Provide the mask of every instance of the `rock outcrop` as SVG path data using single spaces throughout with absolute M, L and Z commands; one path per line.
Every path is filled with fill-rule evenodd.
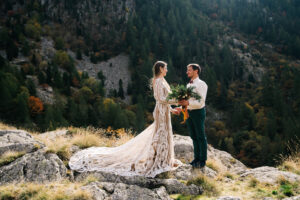
M 42 143 L 34 139 L 28 132 L 21 130 L 0 130 L 0 155 L 4 154 L 4 153 L 9 151 L 18 152 L 24 152 L 29 153 L 35 151 L 40 148 L 45 146 Z
M 136 185 L 128 185 L 121 183 L 99 182 L 94 182 L 84 187 L 83 188 L 83 189 L 91 191 L 95 200 L 101 200 L 106 198 L 109 197 L 109 199 L 116 200 L 138 199 L 153 200 L 171 200 L 164 186 L 151 190 L 147 188 L 140 187 Z
M 212 159 L 216 162 L 217 162 L 220 167 L 225 171 L 227 171 L 235 173 L 243 171 L 247 169 L 247 167 L 242 163 L 236 159 L 234 158 L 228 153 L 227 152 L 218 150 L 209 145 L 208 146 L 208 158 Z M 193 158 L 193 145 L 192 140 L 189 136 L 174 135 L 174 146 L 176 157 L 180 159 L 185 161 L 186 163 L 190 162 Z
M 282 171 L 278 169 L 273 167 L 264 166 L 262 167 L 255 168 L 253 169 L 249 169 L 243 172 L 242 172 L 240 176 L 243 178 L 244 177 L 251 176 L 257 179 L 258 181 L 266 183 L 275 184 L 282 178 L 283 178 L 289 181 L 290 182 L 300 182 L 300 176 L 296 174 L 290 172 Z
M 156 200 L 167 199 L 171 199 L 169 195 L 173 194 L 194 195 L 201 195 L 205 190 L 201 185 L 192 184 L 195 177 L 201 174 L 207 177 L 217 179 L 221 173 L 228 172 L 237 177 L 235 180 L 242 181 L 248 177 L 252 177 L 261 183 L 278 184 L 279 179 L 284 179 L 292 183 L 300 182 L 300 176 L 289 172 L 282 171 L 273 167 L 261 167 L 249 169 L 239 161 L 226 152 L 215 149 L 209 145 L 208 150 L 208 159 L 213 160 L 220 169 L 216 170 L 207 166 L 201 170 L 192 168 L 190 164 L 185 164 L 173 171 L 163 173 L 154 178 L 150 178 L 139 176 L 121 176 L 117 174 L 96 171 L 79 173 L 75 171 L 69 171 L 67 174 L 67 168 L 62 160 L 56 154 L 47 152 L 44 144 L 34 139 L 28 132 L 20 130 L 0 130 L 0 156 L 7 152 L 24 152 L 21 156 L 16 158 L 7 164 L 0 165 L 0 185 L 24 181 L 42 183 L 54 181 L 59 181 L 63 179 L 69 179 L 75 182 L 88 182 L 80 189 L 89 191 L 95 200 L 106 199 L 114 199 L 118 200 L 127 199 L 152 199 Z M 175 156 L 183 161 L 188 162 L 193 158 L 193 147 L 191 138 L 187 136 L 174 135 Z M 71 137 L 65 129 L 42 133 L 40 136 L 53 141 L 58 137 Z M 243 198 L 232 196 L 221 196 L 216 199 L 223 200 L 238 200 Z M 298 200 L 300 197 L 296 197 L 286 198 L 286 200 Z M 224 177 L 224 184 L 229 178 Z M 234 181 L 232 177 L 229 182 Z M 269 200 L 273 199 L 270 196 Z
M 129 83 L 131 80 L 131 74 L 129 70 L 129 56 L 122 54 L 119 55 L 114 57 L 109 59 L 109 60 L 97 63 L 98 64 L 91 63 L 89 57 L 88 57 L 84 55 L 83 56 L 81 60 L 76 60 L 75 65 L 76 63 L 76 67 L 79 71 L 86 72 L 87 72 L 89 76 L 98 79 L 97 73 L 101 71 L 105 78 L 105 85 L 104 85 L 107 92 L 105 93 L 109 95 L 110 91 L 114 91 L 112 90 L 118 91 L 119 89 L 119 81 L 122 80 L 122 85 L 125 99 L 123 100 L 127 103 L 131 102 L 130 101 L 129 95 L 127 94 L 127 90 Z M 76 58 L 75 54 L 73 52 L 69 51 L 69 55 L 75 60 Z
M 38 150 L 38 151 L 24 155 L 23 157 L 17 159 L 8 165 L 4 166 L 0 168 L 0 185 L 7 183 L 24 181 L 33 182 L 44 182 L 57 181 L 61 180 L 66 177 L 67 170 L 63 163 L 56 154 L 47 153 L 43 150 Z
M 115 174 L 104 172 L 83 172 L 85 173 L 76 174 L 75 172 L 75 180 L 78 181 L 82 181 L 91 176 L 98 180 L 99 181 L 103 182 L 116 183 L 122 183 L 128 185 L 134 185 L 145 188 L 156 189 L 162 186 L 164 186 L 169 194 L 177 194 L 179 193 L 189 195 L 197 195 L 202 193 L 203 191 L 201 187 L 192 184 L 190 185 L 186 185 L 178 180 L 176 179 L 169 178 L 165 179 L 153 178 L 148 178 L 140 176 L 120 176 Z

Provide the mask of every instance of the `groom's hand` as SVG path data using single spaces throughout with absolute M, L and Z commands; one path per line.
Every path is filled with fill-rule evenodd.
M 179 107 L 175 107 L 177 108 L 173 108 L 179 112 L 181 112 L 183 110 Z
M 180 107 L 175 107 L 172 112 L 172 113 L 176 115 L 180 115 L 180 114 L 182 110 Z
M 182 100 L 178 102 L 180 105 L 184 106 L 188 106 L 189 104 L 190 103 L 186 100 Z
M 172 110 L 171 112 L 173 113 L 171 114 L 178 115 L 180 114 L 180 111 L 176 110 Z

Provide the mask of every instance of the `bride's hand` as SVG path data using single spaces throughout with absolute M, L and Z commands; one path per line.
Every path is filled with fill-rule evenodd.
M 172 112 L 171 113 L 175 115 L 179 115 L 180 113 L 181 112 L 175 109 L 170 111 Z
M 181 112 L 183 110 L 179 107 L 175 107 L 177 108 L 173 108 L 179 112 Z

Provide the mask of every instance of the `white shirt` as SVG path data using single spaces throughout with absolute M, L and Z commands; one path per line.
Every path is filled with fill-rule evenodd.
M 193 86 L 195 87 L 193 91 L 200 95 L 201 96 L 201 100 L 199 101 L 194 98 L 190 98 L 189 101 L 188 110 L 201 109 L 204 107 L 205 107 L 205 103 L 207 92 L 208 87 L 206 83 L 203 81 L 198 78 L 200 77 L 197 77 L 197 78 L 193 80 L 193 83 L 189 83 L 187 84 L 187 88 Z

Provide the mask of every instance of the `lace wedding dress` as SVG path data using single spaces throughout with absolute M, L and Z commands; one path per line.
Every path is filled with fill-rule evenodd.
M 150 177 L 154 177 L 158 174 L 167 171 L 173 170 L 182 165 L 180 161 L 175 159 L 174 154 L 173 136 L 171 122 L 171 118 L 170 114 L 171 108 L 170 104 L 177 104 L 173 101 L 169 102 L 165 101 L 167 96 L 170 91 L 170 87 L 164 78 L 157 78 L 154 83 L 153 87 L 156 104 L 153 114 L 154 118 L 154 122 L 141 133 L 121 146 L 115 147 L 92 147 L 78 152 L 71 157 L 69 163 L 70 169 L 81 172 L 88 171 L 100 171 L 109 172 L 125 176 L 134 176 L 136 175 Z

